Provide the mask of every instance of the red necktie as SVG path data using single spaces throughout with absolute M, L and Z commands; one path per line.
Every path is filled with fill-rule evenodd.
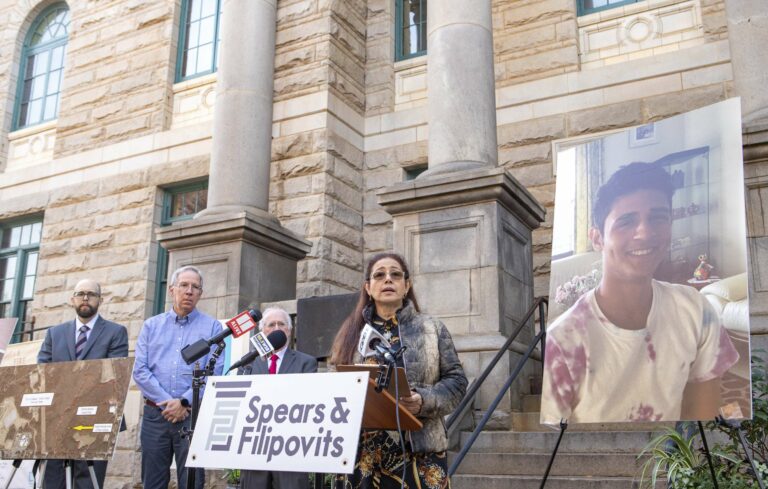
M 272 374 L 276 374 L 277 372 L 277 367 L 278 355 L 274 354 L 271 357 L 269 369 L 269 373 Z

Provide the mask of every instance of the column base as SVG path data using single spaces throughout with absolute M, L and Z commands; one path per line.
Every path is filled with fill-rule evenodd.
M 296 264 L 311 250 L 311 244 L 284 228 L 271 216 L 267 218 L 243 211 L 229 213 L 202 213 L 192 220 L 180 222 L 157 230 L 158 241 L 169 251 L 169 273 L 181 266 L 194 265 L 201 269 L 204 277 L 204 291 L 199 306 L 205 312 L 219 318 L 230 317 L 250 305 L 296 298 Z

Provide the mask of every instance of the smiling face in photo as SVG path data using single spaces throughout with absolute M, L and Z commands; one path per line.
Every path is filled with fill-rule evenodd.
M 603 254 L 603 274 L 619 280 L 650 280 L 658 267 L 668 256 L 671 236 L 671 216 L 670 203 L 665 195 L 660 191 L 643 189 L 621 196 L 615 200 L 607 217 L 602 232 L 594 227 L 590 231 L 593 247 Z

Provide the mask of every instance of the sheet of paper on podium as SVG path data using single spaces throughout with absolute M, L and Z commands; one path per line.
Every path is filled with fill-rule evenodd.
M 113 455 L 133 366 L 133 358 L 118 358 L 19 366 L 0 367 L 0 459 L 48 459 L 107 460 Z

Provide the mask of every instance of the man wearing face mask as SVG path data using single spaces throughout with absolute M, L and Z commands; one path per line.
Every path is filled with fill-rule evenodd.
M 38 363 L 44 363 L 124 357 L 128 357 L 128 334 L 124 326 L 106 320 L 97 313 L 102 302 L 101 289 L 98 283 L 89 279 L 83 279 L 76 284 L 70 302 L 76 313 L 76 319 L 52 327 L 47 330 L 45 339 L 38 354 Z M 58 460 L 48 460 L 45 474 L 44 489 L 62 489 L 66 486 L 63 462 Z M 77 461 L 73 468 L 76 489 L 89 489 L 93 488 L 86 462 Z M 103 487 L 107 465 L 107 461 L 94 461 L 93 465 L 99 487 Z
M 292 323 L 289 314 L 281 308 L 269 308 L 264 311 L 263 316 L 259 323 L 259 329 L 267 336 L 278 329 L 284 332 L 288 340 L 285 346 L 268 357 L 257 359 L 252 363 L 243 367 L 237 372 L 241 375 L 262 374 L 310 373 L 317 371 L 317 360 L 311 356 L 293 349 L 289 348 L 292 337 Z M 300 489 L 309 487 L 309 479 L 307 474 L 302 472 L 279 472 L 246 470 L 242 472 L 241 481 L 241 489 Z

